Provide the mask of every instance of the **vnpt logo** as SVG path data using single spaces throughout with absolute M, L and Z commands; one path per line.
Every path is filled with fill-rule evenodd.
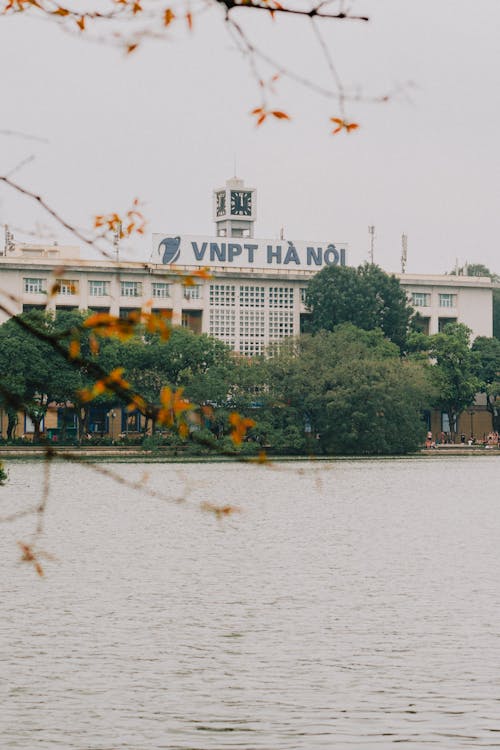
M 165 237 L 159 244 L 158 250 L 162 264 L 168 264 L 175 263 L 180 254 L 180 246 L 181 238 L 178 236 L 174 237 Z

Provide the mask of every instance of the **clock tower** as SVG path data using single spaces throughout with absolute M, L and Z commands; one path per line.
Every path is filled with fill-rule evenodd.
M 256 217 L 256 189 L 245 187 L 243 180 L 234 177 L 226 182 L 225 187 L 214 190 L 213 195 L 213 212 L 217 237 L 254 237 L 254 225 Z

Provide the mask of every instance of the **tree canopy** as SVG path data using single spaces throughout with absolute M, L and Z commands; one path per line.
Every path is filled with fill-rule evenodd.
M 403 351 L 413 313 L 405 292 L 396 277 L 386 273 L 376 265 L 366 263 L 356 268 L 344 266 L 326 266 L 310 281 L 306 295 L 306 304 L 310 311 L 308 323 L 309 331 L 314 333 L 320 330 L 332 330 L 339 324 L 350 323 L 364 330 L 373 330 L 379 328 L 387 338 Z
M 473 404 L 477 392 L 481 390 L 481 381 L 477 375 L 476 358 L 471 349 L 471 331 L 467 326 L 457 323 L 448 323 L 442 332 L 429 337 L 430 343 L 429 353 L 435 360 L 435 364 L 430 370 L 431 378 L 436 388 L 436 394 L 432 405 L 448 414 L 451 434 L 456 434 L 458 415 Z

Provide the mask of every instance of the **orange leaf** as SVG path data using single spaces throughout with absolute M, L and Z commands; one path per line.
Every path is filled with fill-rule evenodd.
M 138 43 L 132 43 L 127 46 L 126 51 L 127 54 L 131 54 L 134 50 L 135 51 L 138 46 Z
M 70 342 L 69 349 L 69 355 L 70 359 L 74 359 L 78 357 L 80 354 L 80 344 L 79 340 L 75 339 Z
M 291 120 L 290 116 L 286 113 L 282 111 L 272 111 L 271 113 L 275 118 L 280 119 L 284 119 Z
M 236 412 L 232 412 L 229 416 L 229 421 L 233 429 L 230 436 L 235 445 L 240 446 L 248 429 L 256 425 L 254 420 L 249 418 L 243 417 Z
M 165 27 L 169 26 L 171 22 L 175 19 L 175 15 L 171 9 L 167 8 L 165 11 L 163 20 Z
M 77 26 L 79 27 L 81 31 L 84 31 L 85 29 L 85 20 L 84 16 L 81 16 L 76 22 Z
M 205 511 L 213 513 L 219 520 L 224 516 L 228 516 L 235 513 L 240 512 L 240 509 L 236 506 L 227 505 L 221 506 L 216 505 L 209 502 L 202 502 L 200 508 Z
M 332 134 L 336 134 L 344 130 L 348 133 L 355 129 L 359 128 L 359 124 L 352 122 L 350 123 L 340 118 L 330 118 L 330 121 L 334 123 L 337 127 L 332 131 Z
M 187 12 L 185 17 L 186 19 L 189 30 L 191 31 L 193 27 L 193 20 L 191 12 Z

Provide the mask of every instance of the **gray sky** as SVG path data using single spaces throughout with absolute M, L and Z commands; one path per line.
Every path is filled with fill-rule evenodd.
M 281 78 L 272 105 L 291 114 L 291 122 L 267 122 L 257 129 L 248 112 L 261 102 L 247 63 L 235 49 L 217 8 L 195 20 L 195 32 L 189 35 L 182 24 L 173 24 L 169 42 L 149 41 L 128 57 L 115 48 L 69 35 L 50 23 L 20 17 L 0 20 L 0 129 L 25 131 L 49 139 L 45 144 L 0 136 L 0 173 L 5 174 L 21 159 L 33 153 L 37 158 L 16 174 L 16 180 L 39 192 L 66 217 L 84 227 L 96 213 L 126 209 L 136 195 L 143 200 L 149 223 L 146 238 L 135 243 L 135 258 L 148 257 L 151 232 L 213 234 L 211 191 L 232 175 L 235 156 L 238 175 L 258 190 L 257 237 L 276 237 L 283 225 L 288 239 L 349 242 L 349 263 L 356 264 L 368 259 L 368 224 L 376 225 L 375 261 L 387 270 L 399 271 L 401 232 L 408 233 L 408 272 L 439 273 L 449 270 L 459 261 L 480 262 L 499 272 L 498 239 L 500 232 L 499 192 L 500 174 L 499 150 L 500 4 L 497 0 L 367 1 L 352 2 L 351 9 L 371 15 L 370 24 L 326 21 L 321 28 L 344 85 L 358 85 L 366 95 L 380 95 L 412 80 L 413 84 L 388 104 L 347 104 L 346 115 L 362 125 L 356 133 L 331 136 L 329 118 L 339 114 L 338 104 Z M 270 18 L 241 9 L 237 17 L 257 44 L 285 65 L 330 87 L 331 77 L 309 22 L 296 18 Z M 51 222 L 31 203 L 0 188 L 0 221 L 27 228 Z M 61 242 L 69 240 L 60 229 L 56 231 Z

